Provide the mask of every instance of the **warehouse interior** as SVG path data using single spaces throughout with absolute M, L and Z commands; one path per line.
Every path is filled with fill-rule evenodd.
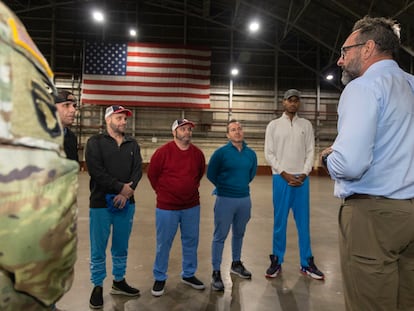
M 336 64 L 340 48 L 356 20 L 366 15 L 391 17 L 401 24 L 401 50 L 398 56 L 398 62 L 403 69 L 412 73 L 414 69 L 414 26 L 412 20 L 414 12 L 414 1 L 399 0 L 341 1 L 284 1 L 262 0 L 253 1 L 239 0 L 188 0 L 184 1 L 164 0 L 106 0 L 100 1 L 78 0 L 71 1 L 59 0 L 6 0 L 5 4 L 11 8 L 21 20 L 54 71 L 56 86 L 73 91 L 79 98 L 81 93 L 84 44 L 88 41 L 123 42 L 132 41 L 150 43 L 179 44 L 211 48 L 210 105 L 209 109 L 146 107 L 131 107 L 135 112 L 127 130 L 140 141 L 143 147 L 144 161 L 148 162 L 153 151 L 171 137 L 170 126 L 174 119 L 185 117 L 198 123 L 193 134 L 196 142 L 205 147 L 207 159 L 219 140 L 225 143 L 224 127 L 228 119 L 233 118 L 240 120 L 244 127 L 247 141 L 258 151 L 260 166 L 266 166 L 262 153 L 265 128 L 268 122 L 281 114 L 281 96 L 288 88 L 297 88 L 303 92 L 301 115 L 309 119 L 314 126 L 316 141 L 316 153 L 331 144 L 336 134 L 336 112 L 339 95 L 343 87 L 340 81 L 340 69 Z M 82 162 L 84 146 L 89 136 L 103 130 L 103 105 L 81 105 L 74 128 L 79 140 L 79 156 Z M 105 14 L 105 22 L 96 24 L 91 17 L 92 11 L 98 9 Z M 257 22 L 260 28 L 255 32 L 251 32 L 248 27 L 250 22 Z M 235 66 L 240 72 L 236 77 L 231 76 L 230 71 Z M 131 38 L 129 31 L 132 27 L 136 32 L 136 36 Z M 325 78 L 331 74 L 331 81 Z
M 171 139 L 171 123 L 178 118 L 188 118 L 196 123 L 192 141 L 204 151 L 207 161 L 214 150 L 226 142 L 225 129 L 226 122 L 233 117 L 243 124 L 246 141 L 258 154 L 259 174 L 251 184 L 253 211 L 246 235 L 243 260 L 254 276 L 251 281 L 240 280 L 229 275 L 229 266 L 224 269 L 223 278 L 226 288 L 225 293 L 214 293 L 208 288 L 200 293 L 180 283 L 181 244 L 176 241 L 171 254 L 168 283 L 165 296 L 158 298 L 151 297 L 152 267 L 155 250 L 154 208 L 155 195 L 145 174 L 137 190 L 137 209 L 130 244 L 127 280 L 141 290 L 141 296 L 133 299 L 109 295 L 111 280 L 109 272 L 104 287 L 105 310 L 113 311 L 117 310 L 264 311 L 345 311 L 342 292 L 337 240 L 337 217 L 340 201 L 333 197 L 333 183 L 319 166 L 318 153 L 333 142 L 336 136 L 337 106 L 343 86 L 340 81 L 341 71 L 336 64 L 343 43 L 350 32 L 355 21 L 366 15 L 391 17 L 401 23 L 401 48 L 397 58 L 399 65 L 409 73 L 414 73 L 414 0 L 129 0 L 2 0 L 17 15 L 53 70 L 56 87 L 69 90 L 77 96 L 80 104 L 73 130 L 77 135 L 81 170 L 79 174 L 78 215 L 79 244 L 74 283 L 71 289 L 57 304 L 58 310 L 73 311 L 89 310 L 88 302 L 92 286 L 89 281 L 88 190 L 89 177 L 84 162 L 84 148 L 88 138 L 104 129 L 104 105 L 82 105 L 82 79 L 85 43 L 89 41 L 122 42 L 136 42 L 201 46 L 211 50 L 210 108 L 129 106 L 133 114 L 126 130 L 138 140 L 145 165 L 149 162 L 154 150 Z M 264 158 L 263 149 L 266 125 L 283 112 L 281 105 L 283 93 L 291 87 L 302 91 L 301 115 L 311 121 L 315 132 L 315 160 L 311 183 L 311 219 L 312 245 L 318 267 L 327 274 L 325 282 L 316 281 L 301 275 L 299 271 L 296 230 L 293 218 L 289 218 L 288 251 L 282 277 L 273 280 L 265 279 L 264 273 L 269 263 L 268 257 L 271 246 L 273 217 L 270 169 Z M 198 275 L 207 285 L 211 276 L 210 253 L 213 228 L 213 206 L 212 185 L 204 177 L 200 188 L 202 212 L 201 219 Z M 91 12 L 97 9 L 105 11 L 105 24 L 96 24 L 91 18 Z M 230 263 L 230 246 L 227 240 L 222 266 Z M 257 21 L 261 28 L 252 34 L 247 27 L 251 21 Z M 236 78 L 229 73 L 233 67 L 238 67 L 239 73 Z M 132 38 L 129 33 L 132 27 L 138 34 Z M 110 272 L 110 260 L 107 265 Z

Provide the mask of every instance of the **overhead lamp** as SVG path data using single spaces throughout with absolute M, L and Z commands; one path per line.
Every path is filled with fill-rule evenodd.
M 97 22 L 103 22 L 105 18 L 103 13 L 100 11 L 96 10 L 92 12 L 93 19 Z
M 131 28 L 129 31 L 130 36 L 132 37 L 136 37 L 137 36 L 137 32 L 136 29 Z
M 239 74 L 239 70 L 236 68 L 232 68 L 231 71 L 231 75 L 233 76 L 237 76 Z
M 333 74 L 329 74 L 326 76 L 326 80 L 331 81 L 329 80 L 333 80 L 334 77 Z
M 249 25 L 249 31 L 253 33 L 257 32 L 259 30 L 260 26 L 260 24 L 256 21 L 252 21 Z

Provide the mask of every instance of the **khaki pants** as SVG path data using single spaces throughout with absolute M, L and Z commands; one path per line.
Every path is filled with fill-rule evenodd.
M 339 214 L 339 242 L 346 311 L 377 311 L 414 310 L 414 200 L 396 200 L 381 198 L 368 198 L 346 200 L 341 206 Z

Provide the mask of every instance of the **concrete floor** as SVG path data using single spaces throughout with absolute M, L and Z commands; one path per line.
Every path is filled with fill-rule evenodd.
M 282 274 L 273 280 L 265 279 L 264 274 L 269 264 L 269 255 L 272 246 L 273 214 L 271 184 L 271 176 L 257 176 L 251 185 L 252 203 L 252 217 L 248 225 L 243 246 L 242 259 L 247 269 L 253 273 L 252 280 L 243 280 L 229 274 L 231 261 L 230 234 L 226 242 L 223 256 L 222 275 L 225 286 L 224 293 L 210 291 L 211 271 L 211 243 L 213 228 L 213 206 L 215 197 L 211 195 L 212 185 L 204 176 L 200 187 L 201 199 L 201 209 L 200 242 L 198 251 L 199 265 L 197 275 L 206 285 L 206 289 L 202 291 L 195 290 L 180 282 L 181 262 L 181 246 L 179 232 L 175 239 L 169 262 L 169 276 L 163 296 L 156 298 L 151 295 L 151 289 L 153 284 L 152 269 L 155 251 L 155 227 L 154 222 L 155 196 L 145 173 L 136 192 L 137 205 L 133 230 L 130 241 L 128 265 L 126 278 L 129 284 L 140 289 L 141 295 L 136 298 L 128 298 L 109 294 L 112 281 L 110 254 L 108 250 L 107 265 L 108 276 L 104 284 L 104 311 L 150 310 L 223 311 L 227 310 L 236 311 L 344 311 L 344 306 L 339 263 L 337 239 L 337 214 L 340 202 L 333 195 L 333 182 L 327 177 L 311 176 L 311 233 L 313 254 L 318 268 L 325 273 L 326 281 L 313 280 L 299 273 L 299 261 L 296 230 L 292 215 L 290 215 L 288 229 L 287 250 Z M 89 299 L 92 288 L 89 271 L 89 221 L 88 217 L 89 177 L 86 172 L 79 172 L 78 217 L 78 258 L 75 269 L 75 278 L 72 288 L 57 304 L 58 308 L 67 311 L 80 311 L 89 310 Z

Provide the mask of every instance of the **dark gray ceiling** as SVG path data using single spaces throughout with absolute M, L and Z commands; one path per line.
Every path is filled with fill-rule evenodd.
M 3 2 L 10 7 L 24 23 L 29 33 L 50 63 L 56 74 L 69 74 L 76 78 L 81 74 L 83 45 L 85 40 L 128 41 L 128 27 L 135 26 L 139 33 L 137 41 L 148 42 L 199 45 L 210 47 L 212 51 L 212 85 L 228 84 L 228 74 L 231 63 L 236 64 L 240 67 L 240 84 L 256 88 L 271 89 L 278 87 L 316 87 L 320 82 L 322 87 L 332 88 L 332 84 L 326 84 L 322 78 L 328 71 L 340 76 L 336 63 L 340 48 L 350 31 L 355 21 L 365 15 L 390 17 L 396 19 L 402 26 L 401 37 L 403 46 L 398 59 L 402 68 L 413 73 L 414 63 L 414 1 L 402 0 L 351 0 L 347 1 L 331 0 L 305 0 L 301 1 L 273 0 L 188 0 L 184 1 L 164 0 L 119 0 L 93 1 L 79 0 L 75 1 L 55 0 L 8 0 Z M 105 9 L 107 21 L 105 26 L 97 26 L 91 20 L 89 11 L 93 8 Z M 261 31 L 255 35 L 250 35 L 247 31 L 247 22 L 256 17 L 261 23 Z M 333 81 L 333 87 L 340 88 L 339 77 Z

